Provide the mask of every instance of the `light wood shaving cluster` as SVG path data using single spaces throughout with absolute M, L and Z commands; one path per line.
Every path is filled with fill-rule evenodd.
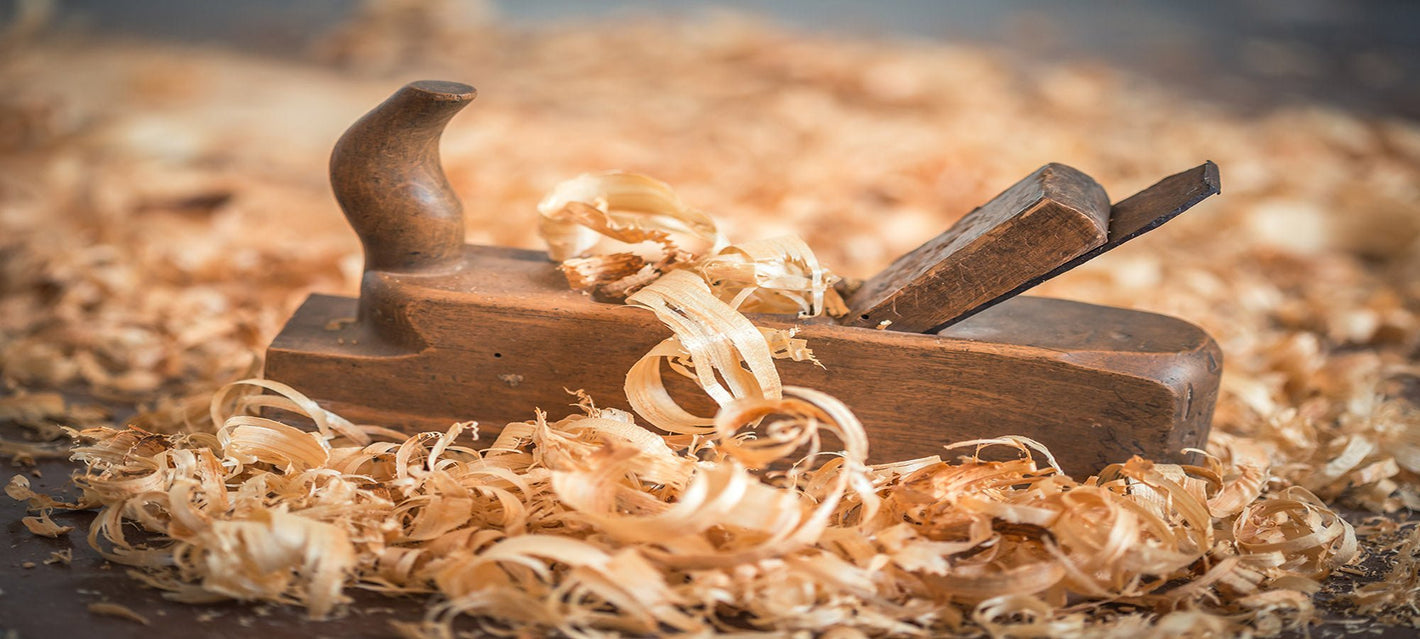
M 1307 622 L 1319 581 L 1366 549 L 1333 508 L 1340 503 L 1387 513 L 1420 505 L 1420 127 L 1306 107 L 1242 116 L 1101 67 L 1077 64 L 1019 71 L 979 50 L 937 43 L 867 41 L 792 33 L 731 17 L 684 25 L 634 21 L 525 30 L 453 20 L 433 7 L 353 26 L 321 47 L 316 60 L 279 62 L 210 50 L 138 43 L 10 42 L 1 63 L 0 146 L 0 370 L 10 387 L 41 390 L 70 386 L 148 404 L 139 430 L 83 429 L 81 505 L 101 510 L 90 539 L 113 559 L 152 568 L 143 578 L 189 601 L 223 597 L 301 602 L 319 617 L 339 608 L 346 587 L 441 593 L 423 633 L 461 614 L 490 615 L 492 628 L 557 628 L 569 633 L 843 628 L 873 634 L 983 630 L 999 636 L 1273 632 Z M 1116 199 L 1207 158 L 1223 167 L 1224 194 L 1159 231 L 1046 285 L 1039 293 L 1170 313 L 1202 325 L 1221 342 L 1228 361 L 1207 464 L 1188 468 L 1126 459 L 1095 478 L 1067 478 L 1030 460 L 1028 440 L 987 441 L 903 465 L 864 466 L 870 436 L 830 398 L 789 388 L 779 398 L 728 400 L 718 417 L 698 416 L 673 436 L 585 400 L 573 415 L 550 405 L 479 453 L 468 424 L 410 438 L 346 423 L 285 388 L 262 397 L 249 384 L 213 391 L 254 371 L 259 351 L 307 291 L 355 292 L 359 247 L 325 190 L 324 158 L 342 129 L 411 74 L 472 81 L 483 96 L 447 132 L 443 162 L 466 204 L 471 242 L 537 247 L 538 202 L 567 177 L 611 168 L 646 173 L 675 186 L 692 236 L 706 210 L 729 238 L 797 236 L 837 273 L 864 278 L 1047 161 L 1064 161 L 1098 178 Z M 1413 623 L 1414 580 L 1401 574 L 1355 595 L 1361 611 Z M 6 492 L 33 505 L 41 533 L 55 504 L 19 478 Z M 123 522 L 162 533 L 171 545 L 134 546 Z M 978 445 L 1022 450 L 1017 462 L 975 461 Z M 715 266 L 721 274 L 742 273 L 756 254 L 747 249 Z M 822 302 L 795 295 L 764 298 L 794 313 Z M 263 401 L 305 418 L 283 423 L 255 415 Z M 620 291 L 653 308 L 655 292 L 638 281 Z M 1413 542 L 1396 550 L 1413 572 Z

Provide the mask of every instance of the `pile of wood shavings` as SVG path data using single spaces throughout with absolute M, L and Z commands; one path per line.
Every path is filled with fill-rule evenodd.
M 1338 524 L 1298 486 L 1330 501 L 1389 511 L 1417 503 L 1416 346 L 1420 345 L 1420 130 L 1316 109 L 1281 110 L 1247 118 L 1190 101 L 1096 67 L 1070 65 L 1026 73 L 1001 66 L 979 50 L 925 43 L 884 43 L 802 36 L 735 20 L 692 26 L 633 22 L 534 32 L 437 22 L 431 39 L 447 45 L 438 61 L 400 60 L 421 75 L 473 80 L 484 95 L 446 137 L 445 163 L 470 212 L 470 240 L 530 246 L 536 217 L 507 214 L 530 209 L 563 176 L 610 167 L 652 172 L 722 218 L 736 236 L 767 237 L 795 230 L 840 272 L 864 276 L 944 228 L 955 218 L 1051 159 L 1081 167 L 1118 197 L 1207 157 L 1224 167 L 1225 196 L 1139 242 L 1051 283 L 1041 292 L 1172 313 L 1205 326 L 1223 345 L 1228 359 L 1212 449 L 1221 461 L 1208 472 L 1153 468 L 1182 487 L 1170 506 L 1127 512 L 1148 521 L 1185 522 L 1183 536 L 1157 539 L 1180 562 L 1190 552 L 1209 559 L 1169 573 L 1198 585 L 1130 583 L 1129 562 L 1070 577 L 1057 590 L 981 603 L 954 591 L 952 606 L 915 595 L 943 588 L 929 564 L 873 565 L 874 557 L 904 556 L 893 535 L 878 532 L 855 554 L 820 542 L 725 573 L 720 585 L 686 593 L 678 583 L 657 600 L 615 594 L 596 553 L 559 555 L 545 575 L 530 566 L 550 559 L 511 549 L 499 565 L 523 561 L 527 575 L 502 570 L 524 593 L 547 593 L 536 610 L 578 627 L 647 622 L 695 611 L 775 621 L 776 627 L 815 626 L 849 614 L 858 627 L 951 625 L 953 614 L 1003 633 L 1252 625 L 1261 631 L 1304 618 L 1310 585 L 1296 580 L 1324 574 L 1338 549 L 1329 544 L 1278 557 L 1268 546 L 1307 529 L 1328 540 Z M 204 50 L 32 42 L 0 63 L 0 77 L 21 90 L 3 99 L 0 360 L 8 383 L 25 389 L 75 384 L 169 409 L 143 417 L 155 429 L 203 422 L 207 392 L 249 371 L 255 353 L 310 288 L 351 292 L 358 273 L 358 249 L 322 186 L 324 155 L 340 129 L 400 82 L 376 77 L 357 80 L 317 65 L 286 65 Z M 1099 494 L 1103 513 L 1143 497 L 1117 494 L 1125 484 L 1148 494 L 1156 477 L 1128 464 L 1087 491 L 1050 476 L 1025 485 L 992 486 L 992 472 L 1049 475 L 1022 465 L 980 471 L 988 478 L 911 489 L 925 503 L 896 498 L 913 472 L 947 477 L 980 464 L 861 472 L 874 484 L 880 510 L 916 503 L 929 531 L 907 541 L 972 542 L 982 525 L 992 545 L 963 559 L 996 570 L 1065 542 L 1014 506 L 1051 508 L 1048 496 Z M 216 542 L 256 538 L 275 527 L 298 527 L 289 544 L 252 559 L 301 569 L 284 582 L 217 583 L 207 593 L 285 596 L 324 606 L 335 568 L 302 555 L 305 541 L 344 532 L 356 553 L 343 571 L 372 565 L 372 541 L 416 548 L 427 539 L 397 543 L 408 532 L 345 529 L 360 509 L 313 502 L 294 518 L 221 512 L 225 537 L 175 531 L 192 563 Z M 328 470 L 349 434 L 311 439 L 309 463 L 263 457 L 248 447 L 241 471 L 267 478 L 248 486 L 245 474 L 219 490 L 280 490 L 319 477 L 353 481 Z M 410 523 L 428 502 L 423 461 L 447 435 L 410 444 L 404 461 L 368 462 L 384 478 L 421 475 L 382 495 L 352 492 L 373 509 L 403 502 Z M 154 458 L 228 452 L 211 435 L 142 438 Z M 1132 589 L 1128 607 L 1055 608 L 1067 590 L 1099 599 L 1090 587 Z M 836 471 L 794 477 L 751 477 L 784 494 L 819 496 Z M 96 468 L 165 486 L 173 468 L 125 469 L 138 461 L 94 453 Z M 357 32 L 325 52 L 360 67 L 392 64 L 367 55 Z M 585 536 L 604 533 L 576 518 L 541 512 L 527 520 Z M 504 474 L 578 472 L 578 458 L 526 462 Z M 808 577 L 788 566 L 829 567 L 832 555 L 872 572 Z M 915 573 L 928 591 L 880 592 L 877 581 Z M 615 439 L 553 421 L 540 437 Z M 824 531 L 873 525 L 845 510 Z M 589 604 L 619 596 L 627 611 L 608 620 L 607 608 Z M 469 488 L 469 499 L 497 500 L 487 518 L 514 504 Z M 423 567 L 414 552 L 397 578 L 413 579 Z M 468 595 L 473 585 L 433 582 L 446 592 Z M 543 444 L 534 438 L 517 450 L 530 458 Z M 200 562 L 176 577 L 200 580 Z
M 1030 441 L 1016 438 L 964 443 L 963 447 L 1010 446 L 1021 452 L 1016 461 L 944 463 L 936 457 L 867 467 L 867 433 L 840 402 L 809 389 L 784 388 L 780 399 L 738 400 L 720 411 L 705 438 L 665 437 L 637 425 L 630 414 L 583 401 L 580 414 L 509 425 L 485 452 L 459 444 L 468 424 L 395 442 L 370 442 L 370 433 L 320 409 L 290 388 L 271 382 L 250 382 L 278 396 L 246 394 L 236 385 L 212 399 L 216 432 L 169 436 L 105 428 L 80 431 L 76 458 L 88 465 L 78 504 L 58 504 L 29 490 L 23 476 L 12 478 L 6 492 L 39 508 L 101 508 L 89 535 L 91 544 L 115 562 L 148 568 L 135 576 L 185 602 L 227 597 L 302 603 L 317 617 L 330 613 L 349 584 L 402 593 L 439 592 L 445 600 L 431 608 L 422 632 L 441 636 L 459 613 L 488 617 L 487 630 L 549 628 L 579 637 L 602 629 L 633 632 L 841 628 L 876 634 L 932 634 L 965 630 L 968 620 L 996 635 L 1071 635 L 1137 631 L 1147 626 L 1232 630 L 1244 623 L 1268 633 L 1308 622 L 1315 582 L 1356 555 L 1355 531 L 1308 492 L 1295 487 L 1261 499 L 1256 456 L 1189 468 L 1131 459 L 1081 483 L 1035 464 Z M 315 421 L 314 433 L 251 414 L 264 405 L 299 412 Z M 125 520 L 162 535 L 171 545 L 135 546 L 124 534 Z M 844 447 L 819 460 L 820 431 L 830 432 Z M 759 438 L 745 438 L 746 426 L 768 416 Z M 790 460 L 786 473 L 763 469 Z M 806 445 L 811 454 L 795 461 L 793 452 Z

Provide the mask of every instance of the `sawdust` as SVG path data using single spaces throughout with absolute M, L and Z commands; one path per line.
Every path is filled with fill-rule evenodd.
M 139 614 L 128 607 L 123 605 L 109 602 L 96 602 L 90 603 L 87 607 L 88 611 L 95 614 L 111 616 L 124 619 L 138 623 L 145 626 L 151 625 L 151 622 L 145 617 Z
M 46 565 L 52 565 L 71 566 L 73 558 L 73 548 L 67 548 L 62 550 L 51 552 L 49 557 L 42 562 Z
M 1304 106 L 1244 117 L 1093 65 L 1016 70 L 971 47 L 822 38 L 727 17 L 694 25 L 629 21 L 524 31 L 409 12 L 373 32 L 347 31 L 320 54 L 365 74 L 166 45 L 31 41 L 0 60 L 0 80 L 17 89 L 0 99 L 0 146 L 0 366 L 6 385 L 39 392 L 78 385 L 99 395 L 148 405 L 137 424 L 168 436 L 90 430 L 85 504 L 103 508 L 92 538 L 121 555 L 123 519 L 166 534 L 174 547 L 124 555 L 130 564 L 180 557 L 176 570 L 147 577 L 182 596 L 304 601 L 318 615 L 338 606 L 345 586 L 441 591 L 449 598 L 430 618 L 492 613 L 508 624 L 578 631 L 850 626 L 885 633 L 985 630 L 996 635 L 1279 631 L 1311 617 L 1313 584 L 1346 560 L 1353 536 L 1327 503 L 1391 512 L 1420 505 L 1420 127 Z M 730 432 L 646 448 L 651 431 L 589 406 L 583 415 L 506 429 L 499 453 L 461 450 L 461 430 L 373 444 L 353 426 L 323 416 L 316 434 L 256 421 L 241 408 L 208 409 L 213 390 L 257 371 L 259 351 L 309 290 L 353 294 L 359 279 L 360 251 L 323 185 L 325 156 L 341 129 L 401 82 L 372 74 L 386 67 L 474 82 L 483 96 L 445 135 L 444 164 L 466 204 L 471 242 L 536 247 L 537 202 L 566 177 L 608 168 L 652 173 L 735 237 L 802 236 L 821 262 L 848 276 L 866 277 L 1048 160 L 1076 165 L 1117 195 L 1207 158 L 1223 167 L 1224 194 L 1148 237 L 1047 284 L 1038 293 L 1175 314 L 1207 328 L 1228 356 L 1207 466 L 1183 469 L 1129 459 L 1097 479 L 1064 477 L 1029 462 L 925 462 L 894 469 L 816 462 L 794 476 L 753 472 L 747 463 L 699 467 L 697 444 L 734 445 Z M 733 486 L 753 486 L 752 503 L 783 502 L 780 521 L 723 519 L 730 500 L 674 520 L 687 534 L 652 545 L 635 538 L 639 518 L 665 517 L 694 485 L 708 501 Z M 1360 610 L 1401 622 L 1418 589 L 1407 572 L 1357 594 Z M 672 558 L 743 552 L 754 554 L 719 567 L 677 566 Z M 299 490 L 308 497 L 272 508 L 226 509 Z M 816 418 L 785 434 L 852 427 L 848 420 Z M 42 512 L 60 506 L 10 484 Z M 615 496 L 576 493 L 584 485 L 615 485 Z M 370 516 L 393 508 L 401 517 L 377 526 Z

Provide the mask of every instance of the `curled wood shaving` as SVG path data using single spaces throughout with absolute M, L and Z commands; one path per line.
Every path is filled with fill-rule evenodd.
M 1291 486 L 1281 496 L 1257 501 L 1243 510 L 1234 522 L 1233 535 L 1241 552 L 1252 555 L 1269 555 L 1278 562 L 1274 568 L 1314 579 L 1323 577 L 1339 566 L 1346 564 L 1357 556 L 1357 543 L 1354 527 L 1329 509 L 1318 499 L 1303 488 Z
M 550 257 L 557 261 L 583 256 L 604 237 L 630 244 L 653 242 L 660 245 L 664 252 L 672 253 L 679 249 L 671 234 L 679 234 L 703 241 L 716 248 L 724 242 L 715 224 L 706 214 L 685 206 L 667 184 L 643 175 L 623 172 L 609 172 L 597 174 L 586 174 L 558 184 L 539 204 L 538 209 L 541 214 L 539 230 L 548 243 Z
M 798 237 L 782 237 L 727 246 L 718 253 L 701 261 L 697 266 L 705 279 L 716 289 L 718 297 L 730 299 L 731 306 L 747 313 L 795 313 L 802 317 L 822 316 L 827 309 L 834 317 L 846 313 L 846 306 L 832 286 L 840 279 L 823 268 L 807 245 Z
M 652 424 L 669 432 L 687 434 L 711 432 L 712 417 L 695 415 L 683 409 L 667 391 L 661 377 L 664 362 L 677 373 L 691 379 L 722 408 L 738 398 L 780 398 L 781 385 L 773 357 L 815 362 L 805 343 L 782 331 L 757 329 L 742 313 L 795 313 L 800 317 L 814 317 L 831 310 L 840 314 L 846 309 L 833 286 L 840 279 L 822 266 L 806 244 L 795 236 L 730 245 L 711 219 L 697 212 L 693 216 L 668 185 L 636 173 L 584 175 L 558 185 L 539 207 L 543 215 L 541 229 L 552 259 L 561 260 L 574 288 L 606 280 L 622 291 L 633 285 L 640 288 L 626 298 L 626 304 L 651 310 L 675 335 L 654 348 L 629 370 L 625 386 L 629 404 Z M 672 269 L 668 261 L 653 266 L 627 253 L 577 258 L 593 247 L 598 234 L 628 243 L 650 240 L 664 244 L 664 255 L 676 255 L 681 267 Z M 712 254 L 701 258 L 677 249 L 668 234 L 673 231 L 692 232 L 711 243 Z M 628 209 L 619 225 L 609 222 L 608 210 Z
M 608 255 L 598 255 L 580 258 L 570 258 L 561 263 L 560 268 L 567 278 L 569 286 L 576 290 L 594 290 L 610 297 L 623 297 L 631 291 L 653 281 L 658 275 L 658 269 L 643 258 L 633 253 L 616 253 Z
M 675 433 L 709 432 L 713 417 L 695 416 L 681 408 L 669 394 L 661 380 L 662 360 L 682 361 L 689 365 L 676 366 L 677 372 L 694 380 L 719 406 L 726 406 L 736 399 L 748 398 L 779 397 L 782 390 L 772 351 L 764 335 L 739 312 L 715 297 L 703 280 L 689 271 L 680 270 L 669 273 L 626 299 L 628 304 L 650 310 L 674 332 L 674 336 L 654 347 L 627 372 L 626 388 L 628 403 L 656 427 Z
M 46 513 L 36 516 L 30 516 L 22 518 L 21 523 L 33 534 L 51 538 L 55 538 L 65 534 L 73 530 L 73 526 L 62 526 L 56 523 Z

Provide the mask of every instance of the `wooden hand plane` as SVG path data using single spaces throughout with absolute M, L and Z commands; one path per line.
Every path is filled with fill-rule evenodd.
M 793 361 L 779 366 L 784 383 L 828 391 L 853 409 L 868 429 L 874 462 L 937 454 L 950 442 L 1012 434 L 1030 437 L 1048 446 L 1066 472 L 1082 477 L 1135 454 L 1172 462 L 1205 443 L 1221 374 L 1221 349 L 1203 330 L 1179 318 L 1047 298 L 1019 297 L 1019 293 L 1163 223 L 1219 190 L 1217 167 L 1208 163 L 1165 180 L 1112 206 L 1100 184 L 1075 169 L 1057 163 L 1044 166 L 846 295 L 851 312 L 842 320 L 797 321 L 793 316 L 754 316 L 757 324 L 781 327 L 797 325 L 823 367 Z M 442 172 L 438 146 L 445 124 L 476 95 L 472 86 L 423 80 L 406 86 L 354 124 L 335 145 L 330 170 L 335 196 L 364 246 L 365 266 L 359 299 L 314 294 L 302 305 L 268 349 L 264 372 L 352 419 L 409 429 L 441 428 L 456 420 L 479 420 L 485 429 L 531 418 L 535 406 L 554 411 L 573 402 L 566 389 L 583 389 L 601 404 L 625 408 L 624 374 L 641 356 L 671 333 L 649 312 L 574 292 L 544 252 L 464 244 L 463 209 Z

